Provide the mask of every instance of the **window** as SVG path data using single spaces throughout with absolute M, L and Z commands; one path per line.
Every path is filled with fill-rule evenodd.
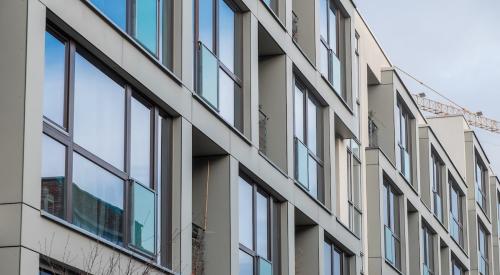
M 52 112 L 44 112 L 42 151 L 41 207 L 44 212 L 70 223 L 109 242 L 129 248 L 151 258 L 156 257 L 161 264 L 168 265 L 168 248 L 164 245 L 170 243 L 168 235 L 160 235 L 169 228 L 168 221 L 160 222 L 161 214 L 157 206 L 167 210 L 169 198 L 166 190 L 169 183 L 165 174 L 168 169 L 162 169 L 169 165 L 167 150 L 161 150 L 161 144 L 169 144 L 170 119 L 160 114 L 160 110 L 136 93 L 133 88 L 112 73 L 71 40 L 53 40 L 57 37 L 63 37 L 53 28 L 48 25 L 46 35 L 47 43 L 59 43 L 70 56 L 65 58 L 64 71 L 56 70 L 47 72 L 46 76 L 49 80 L 61 77 L 65 83 L 64 97 L 55 97 L 61 101 L 50 106 L 63 106 L 63 117 L 68 118 L 65 126 L 56 123 L 47 116 Z M 46 64 L 51 62 L 53 55 L 50 47 L 46 53 Z M 62 76 L 51 75 L 62 73 Z M 159 252 L 163 246 L 161 257 Z
M 342 250 L 338 249 L 334 244 L 328 241 L 324 241 L 324 275 L 342 275 L 349 274 L 348 269 L 348 263 L 347 265 L 348 258 Z
M 486 170 L 485 166 L 480 160 L 480 158 L 478 154 L 476 154 L 476 164 L 475 175 L 476 197 L 476 201 L 482 209 L 483 211 L 487 212 L 487 195 L 486 174 Z
M 231 125 L 242 131 L 242 111 L 243 105 L 241 92 L 242 88 L 241 71 L 241 19 L 237 8 L 235 5 L 224 0 L 197 0 L 196 24 L 197 58 L 197 93 L 214 109 L 218 112 L 221 117 Z
M 280 256 L 279 252 L 280 234 L 280 217 L 279 202 L 262 190 L 255 184 L 245 178 L 240 177 L 239 184 L 239 243 L 240 275 L 263 275 L 280 274 Z
M 309 192 L 309 194 L 324 204 L 323 189 L 323 171 L 322 150 L 322 113 L 320 105 L 311 92 L 298 80 L 296 79 L 294 93 L 294 120 L 295 152 L 295 178 L 298 183 Z
M 343 30 L 344 18 L 342 13 L 336 6 L 333 0 L 320 0 L 320 60 L 319 69 L 322 74 L 333 86 L 336 93 L 346 100 L 345 92 L 342 89 L 342 80 L 341 55 L 344 50 L 341 46 L 341 43 L 343 39 Z
M 489 274 L 488 267 L 488 236 L 486 230 L 482 224 L 478 224 L 478 250 L 479 274 L 483 275 L 487 275 Z
M 263 0 L 264 3 L 277 15 L 278 15 L 278 7 L 279 3 L 278 5 L 279 0 Z
M 434 249 L 433 240 L 434 238 L 432 233 L 428 227 L 424 225 L 422 228 L 422 239 L 423 261 L 423 275 L 431 275 L 435 274 L 434 263 Z
M 348 146 L 347 155 L 348 181 L 348 193 L 349 215 L 349 229 L 353 232 L 359 237 L 361 236 L 361 220 L 362 214 L 361 195 L 361 164 L 359 152 L 359 145 L 356 141 L 351 139 Z
M 443 219 L 443 212 L 442 197 L 443 193 L 442 178 L 442 174 L 443 166 L 442 162 L 434 151 L 431 154 L 431 177 L 432 183 L 433 205 L 433 213 L 442 223 Z
M 463 240 L 463 197 L 464 195 L 462 194 L 453 178 L 450 177 L 450 217 L 451 215 L 450 224 L 450 233 L 452 237 L 462 248 L 464 243 Z
M 119 28 L 133 37 L 149 52 L 161 61 L 163 65 L 172 70 L 172 35 L 173 31 L 172 24 L 173 15 L 172 14 L 173 0 L 87 0 L 90 2 L 113 22 Z
M 457 261 L 454 257 L 452 260 L 452 275 L 464 275 L 465 273 L 464 269 L 462 267 Z
M 400 215 L 399 196 L 394 189 L 390 184 L 386 182 L 383 186 L 383 209 L 384 219 L 385 251 L 385 256 L 386 260 L 398 270 L 401 268 L 401 255 L 400 232 Z
M 398 168 L 406 179 L 410 182 L 412 181 L 411 152 L 411 141 L 412 137 L 411 124 L 412 117 L 406 107 L 398 100 L 395 117 L 396 117 L 396 140 L 397 144 L 396 161 Z

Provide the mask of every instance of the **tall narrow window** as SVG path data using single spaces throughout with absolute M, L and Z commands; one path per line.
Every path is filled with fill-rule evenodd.
M 386 182 L 383 186 L 383 206 L 384 220 L 385 252 L 385 256 L 386 260 L 399 270 L 401 267 L 401 254 L 400 231 L 400 215 L 399 196 L 394 189 L 390 184 Z
M 423 275 L 430 275 L 435 274 L 434 257 L 434 256 L 433 234 L 428 227 L 424 225 L 422 228 L 422 240 L 423 262 Z
M 132 36 L 148 51 L 162 62 L 167 68 L 172 69 L 172 23 L 173 15 L 172 6 L 173 0 L 88 0 L 122 30 Z
M 322 74 L 333 86 L 336 93 L 346 100 L 346 96 L 345 91 L 342 90 L 342 78 L 343 76 L 341 64 L 342 61 L 341 54 L 345 50 L 340 46 L 344 35 L 342 30 L 344 23 L 344 17 L 342 13 L 336 6 L 333 0 L 320 0 L 320 60 L 319 69 Z
M 274 239 L 279 240 L 279 233 L 280 219 L 278 207 L 280 203 L 267 194 L 254 183 L 240 176 L 239 185 L 239 223 L 240 275 L 264 275 L 279 274 L 280 263 L 279 256 L 279 241 L 275 243 Z
M 323 192 L 324 188 L 323 183 L 323 162 L 321 157 L 322 143 L 322 125 L 321 108 L 314 96 L 302 83 L 297 80 L 295 81 L 294 102 L 295 164 L 295 180 L 315 198 L 324 203 L 324 197 Z
M 478 259 L 479 265 L 478 263 L 479 274 L 484 275 L 488 275 L 489 273 L 488 260 L 488 236 L 486 230 L 482 224 L 478 224 Z
M 476 197 L 476 201 L 483 210 L 483 211 L 487 212 L 487 195 L 486 174 L 486 170 L 485 166 L 480 160 L 480 158 L 478 154 L 476 154 L 476 162 L 475 175 Z
M 455 181 L 450 176 L 450 233 L 453 239 L 461 246 L 463 246 L 463 205 L 462 207 L 463 201 L 463 195 L 459 189 Z
M 396 107 L 396 111 L 395 115 L 396 119 L 396 132 L 397 150 L 396 155 L 398 168 L 406 179 L 411 183 L 412 181 L 411 151 L 411 140 L 412 136 L 411 125 L 412 117 L 407 109 L 398 99 L 398 103 Z
M 242 122 L 242 110 L 243 106 L 241 93 L 242 89 L 241 70 L 241 19 L 239 15 L 239 11 L 233 3 L 223 0 L 196 0 L 196 17 L 197 15 L 195 37 L 197 52 L 197 92 L 210 106 L 216 110 L 223 119 L 241 131 L 243 129 Z
M 45 78 L 52 79 L 59 77 L 69 84 L 63 86 L 70 108 L 64 108 L 63 116 L 67 119 L 66 127 L 61 127 L 45 116 L 43 126 L 42 179 L 41 209 L 47 214 L 65 220 L 98 237 L 155 259 L 161 264 L 170 268 L 170 236 L 161 232 L 170 232 L 170 223 L 166 215 L 159 215 L 158 204 L 166 214 L 171 207 L 168 190 L 169 152 L 161 149 L 169 147 L 169 119 L 160 115 L 161 111 L 135 92 L 133 88 L 103 65 L 94 57 L 70 39 L 65 39 L 64 50 L 70 56 L 64 59 L 67 70 L 48 70 Z M 58 33 L 49 25 L 46 38 L 51 39 Z M 54 55 L 46 51 L 46 63 L 50 63 Z M 59 76 L 51 74 L 63 74 Z
M 462 267 L 454 257 L 452 260 L 452 275 L 464 275 L 465 273 L 464 269 Z
M 325 240 L 323 245 L 324 257 L 324 275 L 344 275 L 349 274 L 348 267 L 348 256 L 341 250 L 335 246 L 332 242 Z
M 443 214 L 442 195 L 443 191 L 442 180 L 442 174 L 443 166 L 442 162 L 434 151 L 431 155 L 431 179 L 432 183 L 433 205 L 433 211 L 435 216 L 442 222 L 443 220 Z
M 361 162 L 359 156 L 359 144 L 354 140 L 350 140 L 347 152 L 348 182 L 348 193 L 349 215 L 349 226 L 350 230 L 356 234 L 357 236 L 361 236 L 361 221 L 362 215 L 361 206 Z

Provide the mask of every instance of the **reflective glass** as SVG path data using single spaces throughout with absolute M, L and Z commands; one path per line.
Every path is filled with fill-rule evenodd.
M 253 221 L 252 223 L 253 215 L 253 190 L 251 185 L 241 178 L 240 177 L 239 182 L 239 242 L 244 245 L 249 249 L 253 249 Z
M 253 261 L 253 257 L 244 252 L 240 250 L 239 253 L 239 275 L 254 275 Z
M 308 176 L 308 152 L 306 147 L 298 140 L 296 140 L 296 167 L 295 165 L 296 171 L 296 180 L 307 189 L 309 189 Z
M 271 263 L 264 259 L 260 257 L 259 256 L 258 261 L 259 275 L 271 275 L 273 274 L 272 270 L 272 266 Z
M 257 203 L 256 210 L 256 237 L 257 247 L 256 251 L 258 255 L 264 258 L 268 259 L 269 255 L 268 254 L 269 232 L 268 230 L 269 226 L 268 222 L 269 220 L 269 202 L 268 198 L 257 192 L 256 203 Z
M 152 253 L 156 252 L 155 251 L 155 193 L 138 183 L 134 183 L 133 192 L 133 210 L 131 234 L 131 242 L 133 246 L 147 252 Z
M 320 0 L 320 34 L 326 41 L 328 38 L 328 10 L 327 1 L 330 1 L 328 0 Z
M 342 275 L 342 256 L 338 251 L 334 250 L 333 255 L 333 270 L 332 274 L 335 275 Z
M 97 8 L 123 30 L 126 31 L 126 0 L 90 0 Z
M 213 0 L 202 0 L 198 1 L 199 7 L 198 11 L 199 15 L 198 21 L 199 35 L 199 40 L 209 49 L 213 52 L 213 37 L 214 25 L 213 12 Z
M 219 108 L 218 83 L 218 74 L 219 70 L 218 66 L 218 62 L 216 58 L 207 48 L 202 45 L 200 51 L 201 49 L 201 58 L 200 86 L 200 95 L 212 106 L 217 109 Z
M 329 11 L 329 42 L 331 50 L 336 54 L 337 50 L 337 21 L 335 7 L 331 4 Z
M 41 206 L 43 210 L 60 218 L 64 218 L 65 194 L 65 179 L 66 171 L 65 167 L 66 163 L 66 147 L 62 144 L 43 134 L 42 143 L 42 175 L 41 182 L 42 180 L 41 193 Z
M 232 125 L 234 125 L 235 119 L 234 112 L 235 114 L 235 108 L 234 104 L 235 100 L 234 98 L 235 92 L 235 85 L 232 79 L 220 68 L 219 75 L 219 91 L 220 99 L 219 112 L 222 117 L 228 122 Z
M 334 55 L 330 55 L 332 62 L 332 70 L 333 80 L 332 78 L 333 83 L 332 84 L 336 93 L 342 97 L 343 97 L 343 93 L 341 89 L 341 76 L 342 78 L 341 65 L 340 60 Z
M 150 186 L 151 156 L 151 110 L 133 97 L 131 100 L 131 142 L 130 162 L 131 176 L 145 186 Z
M 395 254 L 394 248 L 394 244 L 392 236 L 392 232 L 388 229 L 390 228 L 385 227 L 385 255 L 387 260 L 392 263 L 395 264 L 395 259 L 394 252 Z
M 72 222 L 77 226 L 94 234 L 102 237 L 110 241 L 118 244 L 122 244 L 123 239 L 122 227 L 123 229 L 123 200 L 124 184 L 123 180 L 114 176 L 78 154 L 74 152 L 73 165 L 72 204 L 73 213 Z
M 318 115 L 317 108 L 314 102 L 309 98 L 308 98 L 307 102 L 308 106 L 307 111 L 307 137 L 308 147 L 311 152 L 317 155 L 317 138 L 318 140 L 317 131 L 318 126 L 317 117 Z
M 325 242 L 323 246 L 324 256 L 323 254 L 324 262 L 324 275 L 331 275 L 332 273 L 332 252 L 330 244 L 329 244 Z
M 143 45 L 156 56 L 157 52 L 157 31 L 158 33 L 157 18 L 158 13 L 157 10 L 157 0 L 135 0 L 135 36 L 139 41 Z
M 308 176 L 309 188 L 309 192 L 314 198 L 318 198 L 318 166 L 316 162 L 313 157 L 309 156 L 308 161 Z
M 329 71 L 329 62 L 330 56 L 329 51 L 326 46 L 322 43 L 320 43 L 320 65 L 319 69 L 322 75 L 328 79 L 328 81 L 331 81 Z
M 230 71 L 234 72 L 235 38 L 235 14 L 233 10 L 226 4 L 224 0 L 219 0 L 219 52 L 219 56 L 221 61 Z
M 300 141 L 304 141 L 304 95 L 300 88 L 296 86 L 295 88 L 294 103 L 294 125 L 295 137 L 299 139 Z
M 120 169 L 124 169 L 124 153 L 125 97 L 124 88 L 119 85 L 89 62 L 79 54 L 75 54 L 74 114 L 74 138 L 75 142 L 109 163 Z
M 65 44 L 46 31 L 45 36 L 45 74 L 44 83 L 43 106 L 43 115 L 60 126 L 65 127 L 65 51 Z

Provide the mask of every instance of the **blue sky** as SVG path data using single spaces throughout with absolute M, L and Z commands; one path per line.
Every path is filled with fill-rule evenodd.
M 358 8 L 389 57 L 394 64 L 409 72 L 436 90 L 450 98 L 460 105 L 472 111 L 481 111 L 488 117 L 500 120 L 500 1 L 496 0 L 420 0 L 416 1 L 396 0 L 356 0 Z M 496 172 L 500 175 L 500 134 L 492 134 L 482 130 L 475 130 Z M 432 92 L 407 80 L 409 87 L 416 89 L 412 92 L 423 92 L 432 97 Z

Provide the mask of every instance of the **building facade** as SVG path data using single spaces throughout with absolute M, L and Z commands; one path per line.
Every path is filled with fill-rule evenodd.
M 12 0 L 0 2 L 0 84 L 0 223 L 0 274 L 238 274 L 245 275 L 296 274 L 346 275 L 363 274 L 483 275 L 500 274 L 500 184 L 475 134 L 462 117 L 425 117 L 351 0 Z

